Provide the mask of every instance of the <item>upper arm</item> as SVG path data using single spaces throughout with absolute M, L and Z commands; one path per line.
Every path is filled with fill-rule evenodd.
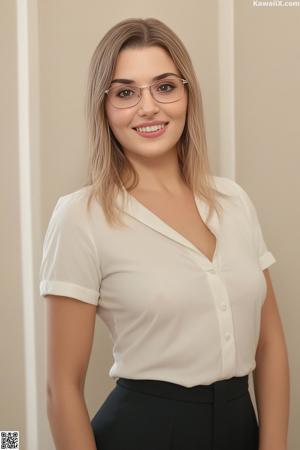
M 96 306 L 73 298 L 55 295 L 47 295 L 45 298 L 47 303 L 46 313 L 47 311 L 47 384 L 48 394 L 63 385 L 65 387 L 69 384 L 75 385 L 83 391 L 85 379 L 92 347 L 95 326 L 96 310 Z
M 261 315 L 260 334 L 258 348 L 269 343 L 280 343 L 284 338 L 284 334 L 279 311 L 277 304 L 273 286 L 268 268 L 263 271 L 266 280 L 267 290 L 266 297 L 262 307 Z

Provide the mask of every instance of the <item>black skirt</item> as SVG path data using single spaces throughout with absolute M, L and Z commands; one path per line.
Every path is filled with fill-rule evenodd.
M 160 380 L 138 380 L 122 378 L 118 379 L 114 388 L 108 395 L 91 422 L 98 450 L 258 450 L 259 436 L 259 429 L 257 419 L 248 388 L 248 375 L 218 381 L 209 385 L 199 385 L 188 388 L 184 386 Z

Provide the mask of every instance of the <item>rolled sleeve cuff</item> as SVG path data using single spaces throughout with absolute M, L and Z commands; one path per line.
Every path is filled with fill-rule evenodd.
M 42 280 L 40 283 L 40 296 L 51 295 L 59 295 L 74 298 L 90 304 L 98 305 L 99 301 L 99 292 L 74 284 L 66 282 Z
M 260 266 L 262 270 L 266 269 L 267 268 L 272 265 L 272 264 L 276 262 L 276 260 L 272 253 L 269 251 L 268 251 L 262 255 L 259 259 Z

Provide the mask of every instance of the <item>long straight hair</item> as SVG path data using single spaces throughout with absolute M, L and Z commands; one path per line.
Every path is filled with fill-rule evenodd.
M 105 96 L 104 91 L 109 88 L 120 51 L 127 48 L 143 48 L 153 46 L 158 46 L 166 51 L 173 61 L 182 77 L 187 80 L 188 105 L 185 125 L 180 139 L 177 145 L 177 154 L 180 171 L 186 184 L 190 187 L 195 195 L 199 196 L 208 204 L 209 211 L 206 223 L 215 209 L 218 215 L 223 208 L 217 199 L 217 193 L 224 197 L 224 193 L 218 191 L 209 166 L 203 112 L 201 92 L 191 60 L 185 46 L 179 38 L 167 25 L 155 18 L 129 18 L 116 24 L 106 33 L 97 46 L 92 56 L 89 69 L 87 90 L 86 109 L 89 148 L 88 179 L 86 185 L 92 186 L 88 197 L 87 208 L 89 209 L 92 198 L 96 199 L 101 206 L 107 221 L 112 226 L 125 225 L 121 218 L 122 211 L 115 203 L 116 196 L 123 191 L 123 179 L 124 173 L 130 181 L 127 191 L 131 190 L 138 184 L 139 178 L 137 172 L 124 153 L 120 144 L 113 134 L 109 126 L 105 110 Z

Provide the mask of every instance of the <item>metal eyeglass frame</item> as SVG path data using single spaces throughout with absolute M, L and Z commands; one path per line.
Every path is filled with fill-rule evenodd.
M 142 90 L 148 88 L 153 99 L 158 102 L 161 103 L 171 103 L 179 101 L 180 99 L 170 102 L 162 102 L 154 98 L 151 88 L 156 85 L 163 81 L 163 79 L 155 82 L 150 85 L 139 86 L 133 85 L 130 87 L 135 87 L 139 89 L 139 96 L 138 94 L 139 100 L 134 105 L 130 106 L 118 107 L 112 104 L 113 107 L 119 109 L 123 109 L 130 108 L 135 106 L 141 101 L 142 95 Z M 182 78 L 175 74 L 172 74 L 173 77 L 176 77 L 183 82 L 183 85 L 188 83 L 188 81 L 183 78 Z M 104 91 L 104 94 L 108 95 L 108 92 L 115 87 L 110 87 L 110 88 Z M 166 77 L 166 81 L 171 77 L 169 76 L 170 77 Z

